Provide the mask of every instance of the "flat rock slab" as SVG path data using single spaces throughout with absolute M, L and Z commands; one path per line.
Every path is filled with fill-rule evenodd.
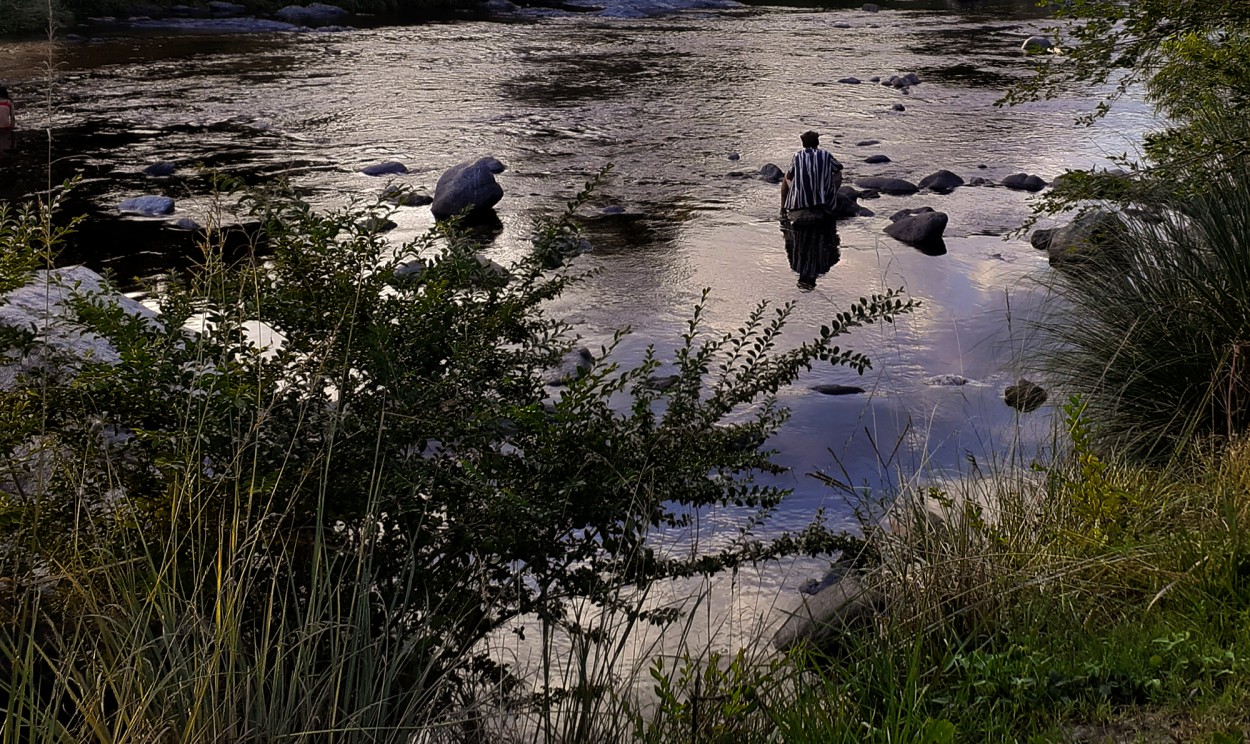
M 367 166 L 361 169 L 361 173 L 372 176 L 393 175 L 408 174 L 408 169 L 403 163 L 396 161 L 385 161 L 380 163 Z
M 811 387 L 811 389 L 824 395 L 839 396 L 844 395 L 861 394 L 865 392 L 863 388 L 856 386 L 836 384 L 819 384 Z
M 885 596 L 880 592 L 870 588 L 860 579 L 850 576 L 845 576 L 810 596 L 802 596 L 800 606 L 791 613 L 772 638 L 773 646 L 782 652 L 804 643 L 819 646 L 871 621 L 885 604 Z
M 857 187 L 891 195 L 909 195 L 917 193 L 920 189 L 917 185 L 903 179 L 896 178 L 871 176 L 858 179 L 854 182 Z

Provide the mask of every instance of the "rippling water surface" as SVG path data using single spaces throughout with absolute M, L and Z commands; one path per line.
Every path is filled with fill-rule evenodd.
M 851 300 L 886 287 L 903 287 L 924 306 L 898 323 L 855 333 L 849 344 L 872 355 L 875 367 L 861 379 L 848 369 L 816 369 L 780 396 L 795 414 L 773 442 L 792 472 L 780 481 L 795 490 L 782 507 L 777 526 L 798 527 L 824 506 L 836 521 L 850 521 L 843 497 L 805 474 L 819 470 L 853 486 L 879 488 L 904 478 L 952 476 L 1006 457 L 1030 458 L 1051 439 L 1048 409 L 1019 417 L 1001 401 L 1037 301 L 1029 281 L 1049 270 L 1043 256 L 1021 238 L 1003 239 L 1028 216 L 1028 195 L 999 188 L 963 187 L 946 196 L 924 194 L 864 201 L 878 216 L 841 222 L 839 259 L 809 292 L 797 288 L 777 220 L 778 187 L 730 172 L 750 173 L 769 161 L 784 167 L 801 131 L 811 128 L 846 166 L 847 176 L 890 175 L 915 181 L 940 168 L 996 180 L 1021 170 L 1050 179 L 1067 169 L 1105 164 L 1108 156 L 1131 150 L 1150 120 L 1146 108 L 1131 102 L 1095 128 L 1077 128 L 1072 119 L 1092 105 L 1087 96 L 1008 109 L 993 106 L 1005 86 L 1029 69 L 1019 43 L 1047 22 L 1015 13 L 1019 3 L 953 3 L 946 9 L 864 11 L 765 8 L 637 21 L 582 16 L 505 22 L 471 21 L 321 34 L 221 37 L 153 34 L 56 44 L 53 86 L 39 69 L 48 51 L 39 43 L 5 45 L 0 72 L 21 99 L 22 147 L 0 162 L 15 178 L 0 193 L 8 199 L 37 187 L 49 149 L 37 127 L 52 127 L 53 178 L 84 174 L 78 206 L 109 216 L 122 198 L 163 191 L 179 200 L 179 214 L 197 217 L 210 207 L 203 181 L 186 168 L 170 183 L 145 182 L 140 169 L 156 160 L 206 164 L 243 174 L 289 176 L 319 204 L 336 205 L 377 194 L 384 181 L 359 174 L 360 167 L 386 159 L 402 160 L 412 171 L 401 181 L 428 189 L 452 163 L 490 153 L 508 165 L 499 213 L 504 228 L 487 250 L 501 261 L 518 252 L 534 215 L 559 205 L 605 163 L 616 166 L 587 214 L 594 251 L 576 260 L 579 267 L 600 269 L 560 304 L 593 348 L 623 325 L 634 329 L 621 355 L 633 360 L 647 344 L 674 345 L 703 288 L 710 288 L 708 328 L 735 329 L 759 301 L 798 303 L 786 337 L 797 344 Z M 65 258 L 113 268 L 124 279 L 171 265 L 170 233 L 159 224 L 97 219 Z M 926 205 L 950 214 L 945 255 L 929 256 L 886 237 L 881 230 L 894 210 Z M 401 209 L 395 239 L 411 238 L 431 223 L 427 207 Z M 911 70 L 924 80 L 907 95 L 867 80 Z M 858 384 L 871 394 L 828 398 L 809 389 L 820 382 Z M 960 388 L 925 385 L 926 377 L 955 373 L 974 381 Z M 599 207 L 624 206 L 624 216 L 596 216 Z M 866 155 L 888 154 L 889 164 L 866 165 Z M 858 86 L 836 82 L 848 75 L 866 81 Z M 731 527 L 734 514 L 711 515 Z

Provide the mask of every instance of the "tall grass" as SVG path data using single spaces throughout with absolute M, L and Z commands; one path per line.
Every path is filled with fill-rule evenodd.
M 1096 265 L 1083 265 L 1052 273 L 1047 281 L 1056 298 L 1050 314 L 1041 322 L 1035 355 L 1061 389 L 1082 395 L 1097 433 L 1107 444 L 1143 456 L 1166 456 L 1192 437 L 1231 436 L 1243 431 L 1250 422 L 1250 186 L 1240 171 L 1229 169 L 1210 174 L 1204 190 L 1177 201 L 1160 219 L 1130 219 L 1107 260 Z

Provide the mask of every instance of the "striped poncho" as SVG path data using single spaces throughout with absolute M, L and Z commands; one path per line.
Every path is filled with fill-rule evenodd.
M 828 152 L 819 148 L 814 147 L 801 150 L 795 153 L 787 176 L 792 180 L 784 205 L 787 210 L 831 206 L 835 203 L 837 190 L 841 184 L 841 164 Z

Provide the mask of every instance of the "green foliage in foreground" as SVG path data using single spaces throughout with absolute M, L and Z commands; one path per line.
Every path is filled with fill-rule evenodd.
M 652 742 L 1001 742 L 1156 741 L 1164 731 L 1173 741 L 1242 742 L 1250 735 L 1250 472 L 1250 451 L 1244 442 L 1161 472 L 1102 459 L 1083 445 L 1080 401 L 1068 408 L 1068 428 L 1078 434 L 1072 458 L 1048 468 L 1042 481 L 1007 473 L 956 499 L 937 494 L 949 506 L 941 525 L 924 519 L 892 539 L 885 553 L 885 588 L 892 601 L 877 625 L 845 637 L 825 649 L 800 650 L 787 658 L 753 666 L 738 658 L 689 659 L 678 665 L 653 665 L 660 710 L 640 732 Z
M 762 444 L 786 417 L 771 395 L 818 361 L 864 369 L 868 360 L 833 343 L 844 332 L 912 309 L 893 291 L 836 314 L 813 340 L 783 347 L 780 334 L 792 308 L 762 305 L 733 333 L 705 330 L 698 309 L 672 357 L 649 349 L 639 367 L 620 369 L 604 347 L 595 366 L 553 396 L 541 378 L 570 348 L 566 326 L 542 311 L 572 278 L 550 268 L 579 236 L 573 216 L 585 192 L 562 214 L 538 222 L 534 250 L 506 270 L 477 257 L 472 239 L 452 224 L 401 247 L 380 237 L 371 209 L 321 214 L 286 194 L 261 193 L 243 201 L 270 255 L 227 268 L 212 243 L 191 281 L 162 288 L 158 320 L 128 314 L 106 296 L 74 292 L 71 326 L 108 342 L 118 358 L 79 356 L 47 342 L 39 326 L 10 335 L 4 361 L 16 381 L 0 395 L 0 518 L 7 527 L 0 555 L 8 601 L 0 637 L 0 741 L 19 741 L 36 732 L 41 741 L 264 741 L 311 734 L 346 741 L 404 740 L 416 728 L 474 736 L 481 697 L 507 695 L 516 681 L 481 642 L 513 618 L 528 617 L 591 645 L 609 639 L 572 606 L 622 614 L 632 622 L 671 623 L 673 611 L 648 609 L 629 596 L 662 578 L 702 575 L 782 555 L 830 553 L 855 542 L 816 523 L 801 533 L 763 541 L 751 534 L 786 493 L 753 478 L 776 469 Z M 678 536 L 714 508 L 738 510 L 741 534 L 702 552 L 660 552 L 648 540 L 654 530 Z M 24 228 L 4 231 L 15 255 L 35 252 Z M 260 320 L 279 334 L 280 343 L 256 342 L 247 330 Z

